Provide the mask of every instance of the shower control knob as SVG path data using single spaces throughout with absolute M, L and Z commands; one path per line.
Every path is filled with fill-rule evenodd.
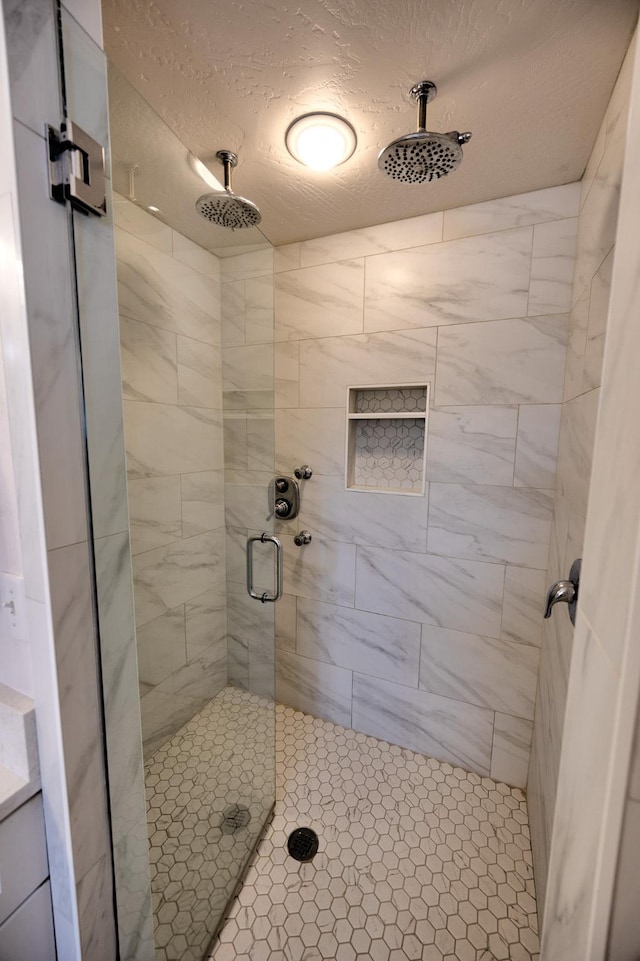
M 285 518 L 290 514 L 291 510 L 291 504 L 286 499 L 282 498 L 277 498 L 275 502 L 275 514 L 279 517 Z
M 308 465 L 303 465 L 303 466 L 295 468 L 294 472 L 296 479 L 304 479 L 306 480 L 311 478 L 313 473 L 312 468 Z
M 309 544 L 312 540 L 312 536 L 309 531 L 305 530 L 301 530 L 294 538 L 294 542 L 296 546 L 303 546 Z
M 282 477 L 278 477 L 275 482 L 275 488 L 278 493 L 286 493 L 289 488 L 289 484 L 287 480 Z

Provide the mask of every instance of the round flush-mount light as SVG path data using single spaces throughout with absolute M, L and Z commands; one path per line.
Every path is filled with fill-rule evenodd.
M 337 115 L 326 112 L 313 112 L 302 116 L 293 121 L 288 128 L 285 137 L 287 149 L 296 160 L 314 170 L 327 171 L 343 163 L 351 157 L 355 150 L 357 142 L 355 130 L 348 121 Z

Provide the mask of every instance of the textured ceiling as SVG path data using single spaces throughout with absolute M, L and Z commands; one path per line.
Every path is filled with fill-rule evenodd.
M 295 0 L 290 4 L 274 0 L 103 0 L 106 49 L 109 57 L 189 148 L 215 170 L 215 151 L 223 147 L 239 152 L 234 188 L 257 203 L 263 212 L 262 231 L 273 244 L 287 243 L 571 181 L 582 174 L 637 17 L 638 0 Z M 413 83 L 422 78 L 434 80 L 440 90 L 428 113 L 428 129 L 474 131 L 461 168 L 434 184 L 409 186 L 390 180 L 377 170 L 377 152 L 391 140 L 415 129 L 415 110 L 406 93 Z M 358 148 L 350 161 L 328 173 L 315 173 L 294 162 L 284 147 L 284 132 L 293 118 L 312 109 L 330 110 L 348 117 L 358 133 Z

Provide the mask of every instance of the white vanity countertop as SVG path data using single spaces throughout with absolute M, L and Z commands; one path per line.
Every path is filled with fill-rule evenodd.
M 40 789 L 40 781 L 38 761 L 34 703 L 31 699 L 7 686 L 0 683 L 0 822 L 32 796 Z

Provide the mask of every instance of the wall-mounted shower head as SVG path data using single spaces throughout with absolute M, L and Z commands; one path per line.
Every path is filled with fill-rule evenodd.
M 204 218 L 218 225 L 234 230 L 256 226 L 260 223 L 262 218 L 259 208 L 252 202 L 234 193 L 231 184 L 231 170 L 237 165 L 238 159 L 235 153 L 225 150 L 219 150 L 216 155 L 224 167 L 224 184 L 225 192 L 209 193 L 202 195 L 196 202 L 196 209 Z
M 378 159 L 378 168 L 391 177 L 404 183 L 422 183 L 441 178 L 456 169 L 463 159 L 462 145 L 467 143 L 473 135 L 469 132 L 461 133 L 457 131 L 445 133 L 434 133 L 426 130 L 426 118 L 427 104 L 436 97 L 437 90 L 436 85 L 430 81 L 421 81 L 411 88 L 410 96 L 418 106 L 418 130 L 392 142 L 380 152 Z

